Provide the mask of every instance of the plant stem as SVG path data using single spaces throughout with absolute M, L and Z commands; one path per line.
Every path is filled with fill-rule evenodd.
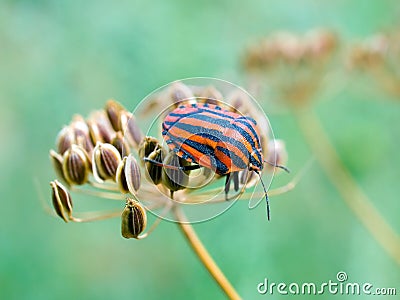
M 371 235 L 394 260 L 400 265 L 400 237 L 377 210 L 364 192 L 356 182 L 341 160 L 315 113 L 311 111 L 296 111 L 295 115 L 300 128 L 308 143 L 324 171 L 341 195 L 345 203 L 355 215 Z
M 241 299 L 239 295 L 217 265 L 205 247 L 200 240 L 192 226 L 188 221 L 185 215 L 179 206 L 175 206 L 173 210 L 176 217 L 178 221 L 177 223 L 182 232 L 188 241 L 190 245 L 210 274 L 229 298 L 230 299 Z

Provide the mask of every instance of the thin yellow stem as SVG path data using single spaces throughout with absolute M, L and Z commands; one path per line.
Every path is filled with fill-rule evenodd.
M 119 200 L 117 201 L 125 200 L 126 198 L 126 196 L 120 193 L 119 194 L 110 192 L 106 192 L 102 191 L 85 189 L 84 188 L 76 187 L 72 186 L 70 189 L 71 192 L 77 192 L 88 195 L 97 197 L 102 198 L 113 200 Z
M 120 210 L 101 212 L 89 212 L 81 213 L 81 217 L 76 217 L 71 215 L 69 216 L 69 220 L 73 222 L 80 223 L 91 222 L 95 221 L 104 220 L 116 217 L 121 215 L 121 210 L 119 209 Z
M 387 68 L 386 68 L 382 66 L 380 67 L 372 67 L 370 70 L 376 80 L 385 91 L 393 96 L 398 97 L 400 93 L 400 89 L 399 80 L 396 75 Z
M 312 112 L 296 111 L 295 115 L 299 125 L 304 135 L 321 166 L 342 197 L 345 203 L 355 215 L 371 235 L 394 260 L 400 265 L 400 237 L 386 221 L 356 182 L 341 160 L 334 147 L 325 132 L 317 116 Z
M 177 223 L 182 232 L 188 241 L 192 248 L 199 258 L 210 274 L 229 298 L 230 299 L 241 299 L 239 295 L 228 280 L 223 273 L 219 268 L 200 240 L 192 226 L 187 220 L 185 215 L 182 211 L 179 206 L 175 206 L 173 210 L 178 222 Z

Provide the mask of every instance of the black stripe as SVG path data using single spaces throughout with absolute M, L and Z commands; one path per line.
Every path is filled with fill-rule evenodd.
M 180 151 L 187 155 L 196 163 L 198 162 L 196 158 L 190 153 L 184 149 L 182 148 L 183 142 L 181 142 L 182 138 L 176 136 L 169 132 L 167 133 L 169 140 L 174 146 L 176 148 L 172 149 L 176 152 L 178 152 Z M 179 140 L 179 144 L 178 142 Z
M 253 164 L 253 165 L 261 170 L 263 169 L 263 162 L 261 157 L 261 153 L 260 151 L 256 151 L 258 152 L 254 152 L 256 153 L 259 160 L 258 162 L 254 157 L 253 155 L 250 159 L 251 164 Z
M 165 140 L 167 144 L 168 145 L 172 144 L 176 147 L 172 149 L 172 150 L 176 152 L 181 151 L 189 158 L 194 162 L 196 162 L 196 160 L 194 156 L 183 149 L 181 147 L 180 149 L 181 145 L 176 145 L 178 144 L 174 142 L 175 136 L 167 132 L 163 135 Z M 171 135 L 174 138 L 172 139 L 171 140 Z M 182 157 L 182 158 L 187 159 L 187 158 Z
M 224 135 L 224 133 L 218 130 L 206 128 L 206 127 L 190 125 L 185 123 L 175 123 L 175 127 L 186 131 L 194 135 L 205 137 L 217 142 L 229 143 L 237 148 L 242 152 L 245 157 L 250 157 L 250 153 L 246 147 L 242 142 L 228 136 Z M 222 127 L 227 128 L 227 125 Z M 244 129 L 238 128 L 242 131 Z M 250 136 L 247 134 L 246 132 L 247 136 Z
M 203 121 L 223 127 L 223 128 L 227 128 L 235 130 L 239 132 L 246 140 L 251 146 L 254 150 L 258 148 L 253 139 L 245 130 L 234 123 L 230 122 L 231 121 L 215 118 L 213 118 L 205 115 L 199 114 L 195 114 L 186 118 L 189 119 L 198 120 Z M 173 126 L 173 124 L 177 125 L 178 124 L 183 124 L 185 123 L 171 122 L 165 122 L 169 125 Z M 206 128 L 193 125 L 189 125 L 198 129 L 208 129 Z M 223 137 L 224 138 L 229 138 L 219 131 L 218 130 L 219 135 L 223 134 L 221 140 L 224 141 Z M 196 134 L 196 132 L 190 131 L 191 133 Z M 235 144 L 234 142 L 230 142 L 231 144 Z M 249 126 L 248 124 L 244 123 L 244 124 Z M 245 153 L 244 151 L 241 152 Z
M 210 123 L 216 124 L 225 128 L 228 128 L 233 129 L 237 131 L 245 138 L 248 143 L 250 143 L 253 149 L 257 149 L 257 147 L 253 139 L 245 130 L 238 126 L 238 125 L 234 123 L 238 121 L 242 121 L 245 119 L 237 118 L 231 118 L 235 120 L 233 123 L 227 120 L 220 119 L 216 119 L 203 115 L 196 115 L 192 117 L 194 118 L 206 121 Z M 250 126 L 250 131 L 252 131 L 255 137 L 258 139 L 258 135 L 257 134 L 252 127 L 246 122 L 239 122 L 245 125 L 249 128 Z M 221 120 L 221 121 L 220 125 L 216 120 Z
M 246 140 L 251 146 L 255 150 L 261 148 L 260 140 L 258 134 L 250 123 L 251 121 L 255 126 L 257 123 L 253 118 L 244 116 L 237 118 L 232 117 L 218 112 L 212 109 L 203 109 L 199 108 L 197 111 L 185 114 L 179 114 L 173 113 L 169 114 L 180 118 L 174 122 L 163 122 L 167 125 L 168 124 L 170 129 L 174 124 L 176 124 L 184 117 L 191 118 L 195 120 L 200 120 L 209 122 L 209 123 L 218 125 L 225 128 L 230 128 L 235 130 L 239 132 Z M 255 144 L 252 137 L 243 129 L 237 125 L 223 118 L 235 119 L 235 122 L 238 122 L 246 126 L 252 133 L 256 140 Z M 250 154 L 245 146 L 246 151 L 243 151 L 243 147 L 240 147 L 239 143 L 233 143 L 232 139 L 228 142 L 236 146 L 244 154 L 248 156 L 252 155 Z M 199 114 L 202 112 L 208 112 L 222 117 L 222 119 L 209 117 L 205 115 Z M 227 137 L 224 134 L 224 138 L 220 138 L 223 142 Z M 197 132 L 188 131 L 194 134 Z M 205 127 L 200 127 L 203 129 Z
M 223 153 L 228 157 L 229 157 L 234 165 L 241 169 L 246 169 L 248 166 L 242 159 L 233 152 L 228 150 L 228 149 L 223 147 L 217 146 L 217 150 L 221 151 Z
M 248 127 L 256 139 L 257 140 L 257 144 L 259 145 L 261 144 L 259 138 L 258 134 L 257 133 L 253 127 L 248 121 L 255 120 L 251 118 L 244 117 L 243 119 L 241 118 L 236 120 L 236 122 L 238 122 L 244 125 L 246 125 L 247 129 Z M 256 124 L 257 123 L 253 124 L 256 125 Z M 257 148 L 259 148 L 258 146 Z
M 178 147 L 179 151 L 181 151 L 189 157 L 187 158 L 190 158 L 193 162 L 197 163 L 197 161 L 195 157 L 190 153 L 184 149 L 182 149 L 180 145 L 178 145 L 175 143 L 174 143 L 177 148 L 174 149 L 177 149 Z
M 185 139 L 180 137 L 178 137 L 169 132 L 167 133 L 171 138 L 173 140 L 179 141 L 182 143 L 179 145 L 174 142 L 175 145 L 183 152 L 189 155 L 191 154 L 181 148 L 181 144 L 185 144 L 189 146 L 203 154 L 213 158 L 210 162 L 216 165 L 214 166 L 219 174 L 224 174 L 229 172 L 229 168 L 222 162 L 215 157 L 215 153 L 214 149 L 213 149 L 207 145 L 205 145 L 189 139 Z M 193 161 L 197 163 L 200 162 L 193 158 Z

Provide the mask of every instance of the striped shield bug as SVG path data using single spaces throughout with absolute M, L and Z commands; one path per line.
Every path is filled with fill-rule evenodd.
M 162 124 L 162 135 L 170 150 L 175 152 L 177 156 L 192 164 L 178 167 L 168 165 L 146 158 L 146 160 L 167 168 L 185 170 L 192 170 L 203 167 L 213 170 L 216 174 L 226 176 L 225 189 L 226 200 L 232 180 L 236 191 L 239 189 L 239 172 L 247 169 L 256 173 L 260 178 L 265 195 L 268 221 L 270 217 L 270 212 L 267 191 L 260 174 L 263 169 L 263 164 L 268 162 L 264 160 L 260 139 L 259 129 L 255 120 L 249 116 L 245 116 L 236 111 L 225 109 L 214 103 L 194 102 L 187 103 L 183 102 L 176 108 L 167 114 Z M 284 169 L 288 171 L 284 166 L 273 165 Z

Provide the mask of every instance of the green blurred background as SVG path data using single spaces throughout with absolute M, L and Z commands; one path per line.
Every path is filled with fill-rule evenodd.
M 165 299 L 223 299 L 224 295 L 192 252 L 174 223 L 163 222 L 151 237 L 142 241 L 126 240 L 120 236 L 120 219 L 84 224 L 67 224 L 46 214 L 38 197 L 51 198 L 48 183 L 54 176 L 48 158 L 48 149 L 53 148 L 57 132 L 75 113 L 88 114 L 90 110 L 102 107 L 108 98 L 113 97 L 131 109 L 153 89 L 176 79 L 195 76 L 218 77 L 239 84 L 244 82 L 239 63 L 244 47 L 279 28 L 301 32 L 322 25 L 337 31 L 342 40 L 360 39 L 377 31 L 394 27 L 400 12 L 398 1 L 311 1 L 118 1 L 4 1 L 0 2 L 0 134 L 3 142 L 0 148 L 1 191 L 0 212 L 0 299 Z M 294 191 L 272 199 L 273 222 L 266 223 L 264 207 L 249 211 L 245 202 L 235 204 L 228 212 L 210 222 L 194 225 L 199 235 L 228 278 L 245 299 L 264 298 L 256 290 L 257 284 L 266 277 L 275 282 L 335 281 L 337 271 L 346 271 L 352 282 L 370 282 L 378 287 L 396 287 L 400 294 L 400 269 L 359 223 L 345 205 L 318 165 L 314 164 Z M 378 90 L 365 90 L 362 85 L 350 84 L 333 95 L 321 96 L 316 109 L 341 156 L 353 175 L 394 229 L 400 232 L 399 201 L 400 158 L 398 154 L 400 103 L 390 99 Z M 269 114 L 276 136 L 285 140 L 289 151 L 289 167 L 296 173 L 312 155 L 290 113 L 277 114 L 269 110 L 264 101 L 263 107 Z M 86 199 L 78 195 L 88 208 L 93 210 L 122 204 L 104 200 Z M 286 183 L 292 176 L 283 175 L 275 182 L 275 186 Z M 330 299 L 332 295 L 326 294 L 319 298 Z

